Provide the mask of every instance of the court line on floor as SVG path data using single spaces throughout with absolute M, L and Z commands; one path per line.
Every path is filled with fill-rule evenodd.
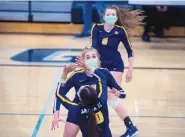
M 38 113 L 0 113 L 0 116 L 14 116 L 12 115 L 19 116 L 41 116 L 39 115 L 48 116 L 53 116 L 53 114 L 48 114 L 40 113 L 42 114 Z M 185 116 L 146 116 L 148 115 L 144 116 L 145 115 L 141 116 L 133 116 L 135 115 L 129 117 L 138 118 L 160 118 L 175 119 L 185 119 Z M 109 115 L 109 117 L 119 117 L 116 115 Z M 60 116 L 67 116 L 67 114 L 60 114 Z
M 64 65 L 35 65 L 27 64 L 29 65 L 25 64 L 0 64 L 0 67 L 58 67 L 56 68 L 60 67 L 64 67 Z M 185 70 L 185 66 L 184 68 L 180 68 L 166 67 L 134 67 L 134 69 L 152 70 L 156 69 L 161 70 Z M 125 67 L 125 69 L 128 69 L 128 67 Z
M 63 69 L 61 66 L 58 70 L 58 71 L 55 76 L 55 78 L 53 82 L 53 84 L 48 94 L 47 100 L 45 101 L 43 109 L 40 115 L 39 114 L 39 118 L 32 134 L 32 137 L 36 137 L 37 135 L 43 120 L 46 112 L 49 105 L 50 99 L 51 101 L 52 96 L 56 91 L 57 86 L 58 82 L 60 79 L 61 74 Z M 72 49 L 73 41 L 74 39 L 75 41 L 75 38 L 73 38 L 72 42 L 71 40 L 68 45 L 69 49 L 70 52 L 71 47 Z
M 46 112 L 49 105 L 49 103 L 53 94 L 54 94 L 56 88 L 61 75 L 62 69 L 63 68 L 60 68 L 57 73 L 54 80 L 53 84 L 50 90 L 47 98 L 44 104 L 43 110 L 42 110 L 41 114 L 37 114 L 39 115 L 39 118 L 32 134 L 32 137 L 36 137 L 37 135 L 43 120 Z

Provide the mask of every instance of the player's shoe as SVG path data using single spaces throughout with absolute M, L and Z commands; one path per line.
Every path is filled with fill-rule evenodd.
M 120 137 L 134 137 L 138 135 L 139 135 L 139 131 L 138 130 L 135 126 L 132 126 L 125 131 L 127 132 Z

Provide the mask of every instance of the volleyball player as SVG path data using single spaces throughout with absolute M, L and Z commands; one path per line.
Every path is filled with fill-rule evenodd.
M 126 74 L 126 82 L 127 82 L 131 81 L 132 77 L 133 67 L 133 49 L 128 37 L 127 30 L 131 34 L 135 33 L 139 30 L 138 27 L 143 24 L 142 21 L 144 17 L 139 15 L 143 12 L 139 10 L 131 11 L 127 9 L 119 9 L 119 8 L 115 6 L 111 6 L 106 9 L 103 16 L 104 20 L 104 24 L 94 24 L 92 28 L 91 37 L 91 47 L 95 48 L 98 52 L 100 55 L 101 67 L 106 68 L 109 70 L 119 85 L 121 85 L 123 73 L 124 71 L 124 63 L 118 50 L 118 47 L 121 41 L 123 43 L 128 54 L 128 60 L 129 64 L 127 73 Z M 116 111 L 119 116 L 124 122 L 127 130 L 125 134 L 122 135 L 122 137 L 131 137 L 135 136 L 139 133 L 137 129 L 133 124 L 129 125 L 127 121 L 131 121 L 127 114 L 125 107 L 120 103 L 118 98 L 109 92 L 108 93 L 108 100 L 111 107 Z

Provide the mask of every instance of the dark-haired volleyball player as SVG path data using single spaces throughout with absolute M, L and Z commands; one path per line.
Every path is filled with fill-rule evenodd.
M 143 12 L 138 10 L 134 11 L 132 11 L 125 9 L 121 9 L 115 6 L 112 6 L 107 8 L 106 7 L 103 18 L 104 19 L 104 23 L 100 24 L 94 24 L 92 28 L 91 37 L 91 47 L 95 48 L 98 52 L 100 55 L 101 67 L 106 68 L 109 70 L 119 85 L 121 85 L 122 78 L 124 70 L 124 63 L 118 50 L 119 43 L 123 43 L 128 54 L 128 59 L 129 65 L 128 70 L 126 76 L 126 80 L 127 82 L 131 81 L 132 77 L 133 65 L 133 50 L 127 34 L 126 29 L 129 30 L 134 31 L 138 26 L 142 24 L 143 16 L 138 15 Z M 121 137 L 132 137 L 138 135 L 139 133 L 136 127 L 131 124 L 127 124 L 131 122 L 130 118 L 128 116 L 124 106 L 120 103 L 118 98 L 109 92 L 108 93 L 108 100 L 111 107 L 116 111 L 119 116 L 124 122 L 127 129 L 126 133 Z

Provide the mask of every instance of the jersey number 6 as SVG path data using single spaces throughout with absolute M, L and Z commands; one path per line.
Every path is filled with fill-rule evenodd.
M 100 124 L 104 122 L 104 118 L 102 112 L 100 111 L 96 113 L 95 114 L 97 124 Z

